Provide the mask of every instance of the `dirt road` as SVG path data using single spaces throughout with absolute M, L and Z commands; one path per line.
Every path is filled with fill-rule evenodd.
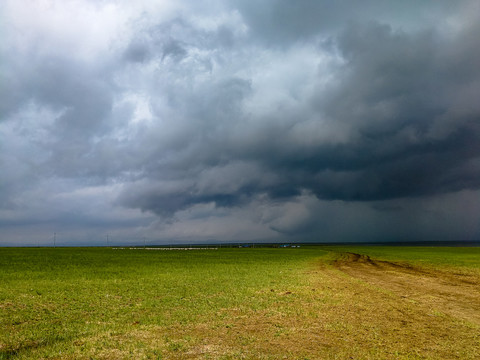
M 480 325 L 480 279 L 478 274 L 458 271 L 451 271 L 431 270 L 424 268 L 417 268 L 405 263 L 401 263 L 377 260 L 372 259 L 367 256 L 352 253 L 348 253 L 333 263 L 336 268 L 349 275 L 380 289 L 391 292 L 399 296 L 443 314 L 447 314 L 453 317 Z

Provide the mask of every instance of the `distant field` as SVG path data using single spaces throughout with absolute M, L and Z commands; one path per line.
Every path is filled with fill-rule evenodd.
M 0 359 L 340 359 L 480 359 L 480 248 L 374 247 L 343 247 L 306 247 L 291 249 L 258 248 L 179 251 L 116 250 L 107 248 L 0 248 Z

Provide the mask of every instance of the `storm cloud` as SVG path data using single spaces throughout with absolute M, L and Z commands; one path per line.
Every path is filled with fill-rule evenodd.
M 107 234 L 118 243 L 135 243 L 146 237 L 149 242 L 259 241 L 326 241 L 477 240 L 480 234 L 478 197 L 480 190 L 480 39 L 480 8 L 476 1 L 387 2 L 383 1 L 223 1 L 135 2 L 33 2 L 25 6 L 9 0 L 2 4 L 0 87 L 0 223 L 3 245 L 48 243 L 53 232 L 61 233 L 65 244 L 101 244 Z

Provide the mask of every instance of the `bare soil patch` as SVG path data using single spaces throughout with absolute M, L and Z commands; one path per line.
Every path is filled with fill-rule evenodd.
M 444 271 L 436 269 L 419 268 L 406 263 L 384 261 L 372 259 L 370 256 L 348 253 L 333 263 L 336 268 L 349 275 L 381 289 L 391 292 L 403 298 L 408 299 L 418 304 L 459 319 L 480 325 L 480 278 L 477 274 L 459 271 Z

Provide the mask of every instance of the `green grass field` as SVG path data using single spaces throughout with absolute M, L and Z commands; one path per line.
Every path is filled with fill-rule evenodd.
M 402 262 L 429 269 L 431 279 L 434 270 L 465 276 L 477 287 L 480 276 L 480 248 L 328 247 L 303 247 L 292 249 L 278 249 L 274 248 L 158 251 L 100 248 L 0 248 L 0 359 L 280 359 L 349 359 L 404 359 L 443 358 L 474 359 L 480 357 L 480 324 L 473 309 L 471 322 L 469 308 L 459 315 L 453 311 L 443 311 L 444 303 L 438 303 L 436 308 L 413 297 L 406 299 L 374 279 L 349 271 L 338 268 L 331 262 L 345 252 L 367 254 L 376 259 Z

